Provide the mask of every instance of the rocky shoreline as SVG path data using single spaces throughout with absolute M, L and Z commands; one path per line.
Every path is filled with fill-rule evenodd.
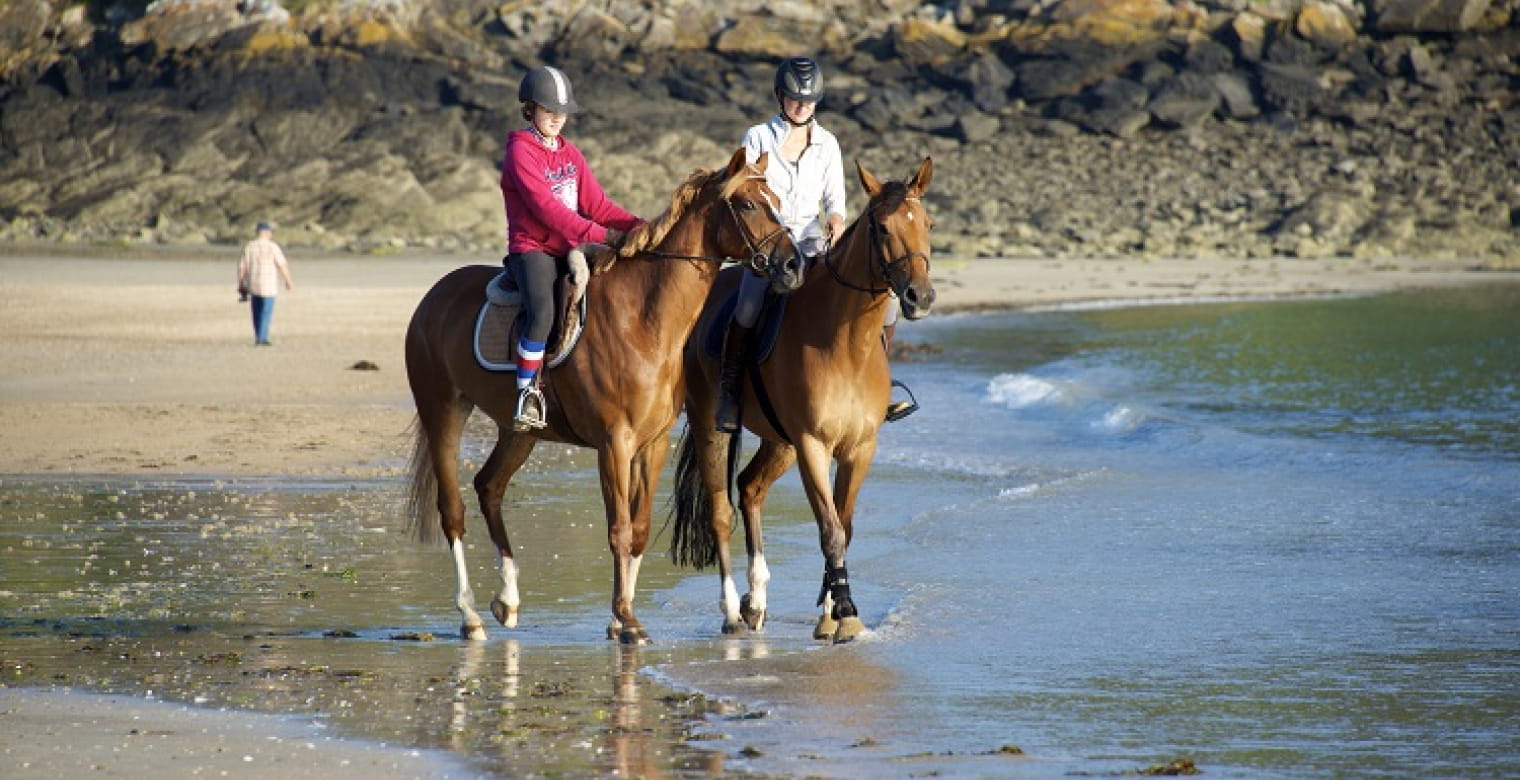
M 713 4 L 676 0 L 604 0 L 562 9 L 559 4 L 430 0 L 95 3 L 11 0 L 0 15 L 0 241 L 136 245 L 220 244 L 241 241 L 257 219 L 273 219 L 289 245 L 365 252 L 408 247 L 493 255 L 505 230 L 496 182 L 500 138 L 516 125 L 515 83 L 526 65 L 550 60 L 572 73 L 584 111 L 567 131 L 584 148 L 609 192 L 637 212 L 651 217 L 687 172 L 722 162 L 747 125 L 769 116 L 773 64 L 806 40 L 829 74 L 820 120 L 839 135 L 846 152 L 880 176 L 905 177 L 925 155 L 936 160 L 930 203 L 938 251 L 961 257 L 1465 257 L 1492 268 L 1520 264 L 1520 0 L 964 0 L 936 3 L 852 0 Z

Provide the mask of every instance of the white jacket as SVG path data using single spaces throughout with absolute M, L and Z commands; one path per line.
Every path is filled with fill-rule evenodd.
M 796 164 L 783 160 L 777 151 L 790 132 L 807 132 L 807 127 L 795 128 L 778 114 L 766 123 L 753 126 L 744 134 L 743 143 L 748 161 L 753 162 L 763 153 L 770 153 L 767 169 L 767 184 L 780 197 L 781 220 L 790 230 L 804 252 L 814 254 L 821 248 L 824 236 L 819 216 L 834 213 L 847 218 L 842 156 L 836 137 L 816 122 L 811 122 L 811 139 Z

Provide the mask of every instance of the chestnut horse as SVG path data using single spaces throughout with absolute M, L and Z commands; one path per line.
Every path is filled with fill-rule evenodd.
M 440 529 L 454 560 L 462 636 L 484 640 L 486 631 L 475 606 L 464 559 L 464 505 L 459 494 L 458 452 L 462 430 L 473 409 L 480 408 L 498 424 L 495 448 L 472 481 L 500 561 L 501 588 L 489 606 L 501 625 L 515 628 L 519 610 L 518 571 L 503 521 L 502 503 L 507 484 L 541 439 L 596 449 L 613 567 L 612 621 L 607 634 L 629 644 L 648 640 L 632 606 L 640 563 L 648 541 L 654 494 L 682 397 L 681 352 L 724 259 L 743 258 L 770 277 L 772 290 L 788 292 L 801 283 L 803 260 L 775 212 L 776 196 L 765 184 L 766 156 L 749 165 L 741 148 L 723 170 L 694 172 L 678 191 L 665 214 L 631 232 L 615 258 L 604 252 L 594 261 L 620 261 L 592 276 L 586 291 L 589 313 L 579 342 L 568 358 L 542 375 L 547 403 L 547 428 L 520 433 L 512 429 L 516 397 L 515 374 L 486 371 L 476 363 L 471 333 L 497 266 L 467 266 L 447 274 L 420 300 L 406 334 L 407 372 L 417 411 L 409 504 L 413 534 L 427 541 Z
M 737 479 L 749 559 L 749 593 L 740 601 L 733 583 L 729 544 L 734 518 L 727 490 L 729 435 L 714 431 L 718 366 L 696 338 L 686 349 L 688 433 L 681 444 L 676 475 L 675 526 L 671 549 L 674 560 L 700 568 L 718 563 L 725 634 L 763 627 L 769 572 L 765 562 L 760 516 L 770 487 L 796 461 L 818 528 L 825 565 L 816 638 L 847 642 L 864 629 L 850 596 L 845 559 L 857 495 L 871 465 L 890 393 L 890 376 L 882 328 L 887 306 L 896 304 L 910 321 L 927 315 L 935 297 L 929 270 L 931 220 L 921 200 L 932 175 L 932 162 L 926 157 L 911 181 L 881 183 L 857 162 L 859 178 L 869 196 L 868 206 L 826 255 L 822 268 L 813 267 L 801 288 L 788 297 L 784 317 L 767 361 L 747 368 L 740 416 L 744 426 L 762 438 L 759 448 Z M 719 310 L 737 279 L 725 278 L 719 281 L 704 311 L 700 334 Z M 837 465 L 831 487 L 830 464 Z

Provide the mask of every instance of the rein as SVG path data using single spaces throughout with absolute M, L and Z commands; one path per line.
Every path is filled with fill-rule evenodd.
M 888 286 L 879 288 L 861 286 L 845 278 L 831 260 L 833 245 L 826 247 L 823 254 L 824 264 L 836 282 L 845 287 L 874 296 L 885 294 L 899 295 L 900 291 L 892 287 L 890 271 L 917 258 L 922 258 L 927 267 L 929 260 L 925 253 L 915 251 L 909 252 L 890 260 L 886 260 L 885 241 L 881 239 L 882 233 L 875 211 L 871 210 L 867 214 L 868 239 L 872 252 L 877 258 L 877 269 Z

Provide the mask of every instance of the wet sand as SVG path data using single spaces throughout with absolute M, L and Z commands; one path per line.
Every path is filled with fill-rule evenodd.
M 30 478 L 360 480 L 398 479 L 405 464 L 412 413 L 400 341 L 412 309 L 434 279 L 471 259 L 414 255 L 374 257 L 292 255 L 295 289 L 279 297 L 270 348 L 254 347 L 248 311 L 234 296 L 235 249 L 114 257 L 104 252 L 68 254 L 0 250 L 0 475 Z M 327 738 L 304 724 L 269 716 L 207 710 L 130 698 L 4 687 L 40 683 L 13 676 L 0 685 L 0 754 L 19 776 L 132 776 L 250 771 L 293 777 L 440 776 L 464 770 L 433 754 Z M 954 260 L 937 259 L 938 313 L 981 309 L 1299 296 L 1480 283 L 1517 273 L 1474 271 L 1461 262 L 1365 261 L 1124 261 Z M 911 323 L 898 333 L 911 342 Z M 606 673 L 593 662 L 586 674 Z

